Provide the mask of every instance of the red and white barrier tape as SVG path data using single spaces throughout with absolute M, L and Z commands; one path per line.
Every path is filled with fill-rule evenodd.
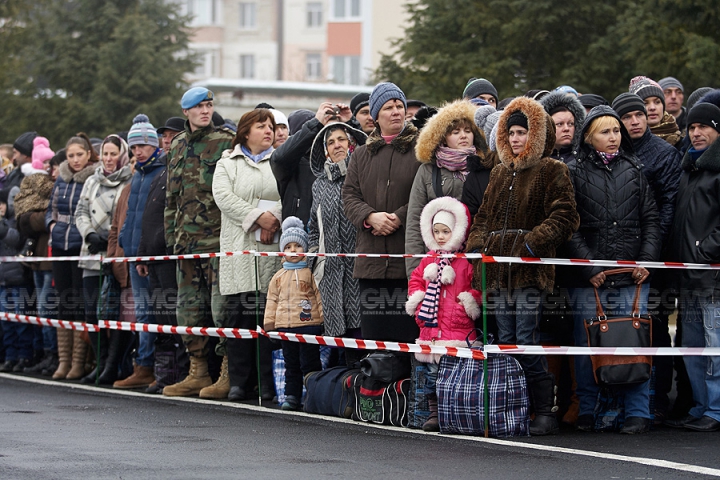
M 388 259 L 393 258 L 405 259 L 410 258 L 451 258 L 484 259 L 485 263 L 515 263 L 538 264 L 569 266 L 595 266 L 615 268 L 622 267 L 635 267 L 639 266 L 654 269 L 682 269 L 705 270 L 720 270 L 720 264 L 707 264 L 672 262 L 659 262 L 620 260 L 616 261 L 606 260 L 547 258 L 515 257 L 481 255 L 480 253 L 436 254 L 383 254 L 344 253 L 304 253 L 308 257 L 374 258 Z M 104 257 L 97 255 L 92 256 L 54 257 L 0 257 L 0 262 L 22 262 L 63 261 L 99 261 L 106 263 L 145 262 L 215 258 L 249 255 L 257 257 L 274 257 L 297 256 L 297 254 L 286 254 L 282 252 L 260 252 L 252 250 L 246 250 L 235 252 L 225 252 L 179 255 L 148 256 L 138 257 Z
M 600 355 L 623 356 L 645 355 L 658 356 L 720 356 L 720 347 L 696 348 L 680 348 L 658 347 L 643 348 L 611 347 L 528 346 L 508 345 L 487 345 L 483 348 L 474 349 L 459 347 L 421 345 L 396 342 L 298 334 L 281 332 L 266 332 L 259 326 L 257 330 L 210 327 L 187 327 L 101 320 L 97 325 L 0 312 L 0 319 L 16 322 L 76 330 L 97 332 L 101 329 L 111 329 L 140 332 L 202 336 L 242 339 L 253 339 L 261 335 L 278 340 L 366 350 L 385 350 L 416 353 L 445 355 L 482 360 L 486 354 L 502 353 L 508 354 L 557 355 Z

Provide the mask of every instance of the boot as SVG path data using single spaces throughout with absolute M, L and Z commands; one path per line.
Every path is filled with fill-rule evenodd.
M 533 400 L 535 417 L 530 423 L 529 432 L 531 436 L 541 436 L 551 434 L 558 434 L 559 428 L 556 416 L 557 409 L 555 393 L 556 389 L 552 375 L 548 374 L 528 381 L 531 396 Z
M 192 356 L 190 359 L 190 367 L 188 376 L 183 381 L 173 385 L 164 387 L 163 391 L 163 395 L 168 396 L 191 396 L 198 395 L 202 389 L 211 385 L 212 381 L 208 372 L 208 365 L 206 357 L 198 357 Z
M 104 371 L 108 355 L 108 339 L 106 330 L 103 330 L 99 332 L 89 332 L 90 346 L 94 353 L 96 360 L 96 366 L 91 372 L 81 379 L 81 383 L 90 385 L 94 385 L 98 379 L 100 374 Z M 98 341 L 99 343 L 99 351 L 98 348 Z
M 422 427 L 422 430 L 428 432 L 439 432 L 438 411 L 438 400 L 436 394 L 432 394 L 427 396 L 429 410 L 430 414 L 428 418 Z
M 117 381 L 113 384 L 113 388 L 122 389 L 143 388 L 147 388 L 154 380 L 153 368 L 136 365 L 132 375 L 125 379 Z
M 72 361 L 73 339 L 73 332 L 74 331 L 62 328 L 57 328 L 58 356 L 58 366 L 53 375 L 52 374 L 52 379 L 59 380 L 65 379 L 70 371 Z
M 41 375 L 46 376 L 52 376 L 57 369 L 59 364 L 58 356 L 58 352 L 52 352 L 50 362 L 47 368 L 46 368 L 41 371 Z
M 43 370 L 49 367 L 53 363 L 53 358 L 57 356 L 48 349 L 45 349 L 44 355 L 41 361 L 30 367 L 26 367 L 24 370 L 24 373 L 36 374 L 40 374 Z
M 199 398 L 212 399 L 227 399 L 229 394 L 230 386 L 228 371 L 228 358 L 226 354 L 223 358 L 220 375 L 217 381 L 213 385 L 203 388 L 199 393 Z
M 79 331 L 73 331 L 72 366 L 65 379 L 70 380 L 77 380 L 86 375 L 86 366 L 85 368 L 88 350 L 88 344 L 83 340 Z
M 104 369 L 97 380 L 100 385 L 112 385 L 118 380 L 119 370 L 119 366 L 127 353 L 132 343 L 133 337 L 133 333 L 119 330 L 111 330 L 110 337 L 108 341 L 107 356 Z

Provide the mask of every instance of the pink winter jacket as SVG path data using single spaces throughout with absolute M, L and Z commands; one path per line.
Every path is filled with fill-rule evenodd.
M 463 258 L 455 258 L 442 274 L 438 316 L 438 328 L 425 327 L 423 322 L 417 320 L 417 316 L 425 294 L 426 289 L 431 280 L 437 278 L 438 258 L 425 257 L 413 272 L 409 281 L 408 300 L 406 304 L 406 312 L 410 315 L 414 315 L 420 328 L 420 336 L 415 343 L 421 344 L 462 347 L 467 345 L 465 340 L 470 333 L 470 342 L 476 339 L 474 320 L 480 316 L 481 293 L 471 287 L 473 268 L 470 262 Z M 438 363 L 440 355 L 428 355 L 417 353 L 416 357 L 419 361 Z

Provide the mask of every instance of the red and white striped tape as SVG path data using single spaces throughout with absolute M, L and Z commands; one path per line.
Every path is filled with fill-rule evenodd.
M 411 258 L 450 258 L 483 259 L 485 263 L 517 263 L 574 266 L 595 266 L 615 268 L 620 267 L 642 267 L 654 269 L 720 270 L 720 264 L 707 264 L 672 262 L 652 262 L 648 261 L 573 259 L 551 258 L 515 257 L 483 255 L 479 253 L 437 254 L 376 254 L 354 253 L 315 253 L 303 253 L 306 257 L 377 258 L 385 259 L 396 258 L 404 259 Z M 78 261 L 82 260 L 106 263 L 146 262 L 216 258 L 249 255 L 257 257 L 274 257 L 297 256 L 297 254 L 286 254 L 282 252 L 260 252 L 252 250 L 245 250 L 236 252 L 225 252 L 179 255 L 148 256 L 138 257 L 103 257 L 99 255 L 87 256 L 59 257 L 0 257 L 0 262 Z
M 488 354 L 502 353 L 507 354 L 556 355 L 609 355 L 614 356 L 641 355 L 664 356 L 720 356 L 720 348 L 677 348 L 661 347 L 653 348 L 601 347 L 535 346 L 501 345 L 487 345 L 481 348 L 474 349 L 459 347 L 437 346 L 338 337 L 320 336 L 280 332 L 266 332 L 259 326 L 257 330 L 210 327 L 187 327 L 101 320 L 97 325 L 0 312 L 0 319 L 16 322 L 76 330 L 97 332 L 101 329 L 111 329 L 140 332 L 202 336 L 242 339 L 253 339 L 261 335 L 273 339 L 296 342 L 366 350 L 385 350 L 416 353 L 445 355 L 482 360 Z

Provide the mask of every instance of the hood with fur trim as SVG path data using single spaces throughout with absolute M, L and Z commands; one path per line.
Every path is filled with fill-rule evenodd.
M 463 246 L 467 238 L 471 224 L 471 217 L 468 209 L 464 204 L 452 197 L 438 197 L 430 202 L 423 208 L 420 218 L 420 223 L 422 238 L 429 250 L 461 251 Z M 450 240 L 442 247 L 438 244 L 434 238 L 433 231 L 433 219 L 440 210 L 453 215 L 455 222 Z
M 543 106 L 548 114 L 559 107 L 564 107 L 574 116 L 575 122 L 575 129 L 573 141 L 573 148 L 577 148 L 581 140 L 581 130 L 585 120 L 586 114 L 586 110 L 576 96 L 556 91 L 542 98 L 540 102 Z
M 60 164 L 59 169 L 59 176 L 67 183 L 74 181 L 81 184 L 84 184 L 86 180 L 94 174 L 97 167 L 97 163 L 88 163 L 83 169 L 78 172 L 73 172 L 69 165 L 67 160 Z
M 535 100 L 525 97 L 517 97 L 504 110 L 497 123 L 497 151 L 502 164 L 517 171 L 523 170 L 536 164 L 543 158 L 547 157 L 551 154 L 555 144 L 555 127 L 551 117 L 547 113 L 541 104 Z M 510 146 L 508 129 L 507 125 L 510 114 L 520 110 L 526 117 L 528 121 L 528 138 L 524 151 L 517 155 L 514 155 Z
M 475 123 L 475 115 L 476 107 L 469 102 L 464 100 L 459 100 L 443 106 L 436 115 L 429 119 L 419 136 L 415 149 L 417 159 L 422 163 L 428 163 L 435 159 L 435 152 L 438 147 L 443 145 L 446 133 L 453 122 L 460 119 L 465 119 L 472 128 L 474 137 L 474 145 L 478 154 L 483 155 L 489 150 L 486 141 L 485 136 Z
M 349 153 L 345 160 L 344 166 L 340 166 L 340 163 L 333 165 L 326 164 L 327 160 L 325 150 L 325 136 L 327 131 L 331 129 L 338 128 L 344 129 L 346 133 L 354 138 L 356 144 L 356 148 L 366 143 L 367 136 L 364 132 L 349 125 L 342 123 L 332 123 L 323 127 L 318 133 L 313 141 L 310 152 L 310 166 L 313 173 L 317 178 L 328 177 L 332 182 L 345 175 L 347 165 L 350 158 Z

